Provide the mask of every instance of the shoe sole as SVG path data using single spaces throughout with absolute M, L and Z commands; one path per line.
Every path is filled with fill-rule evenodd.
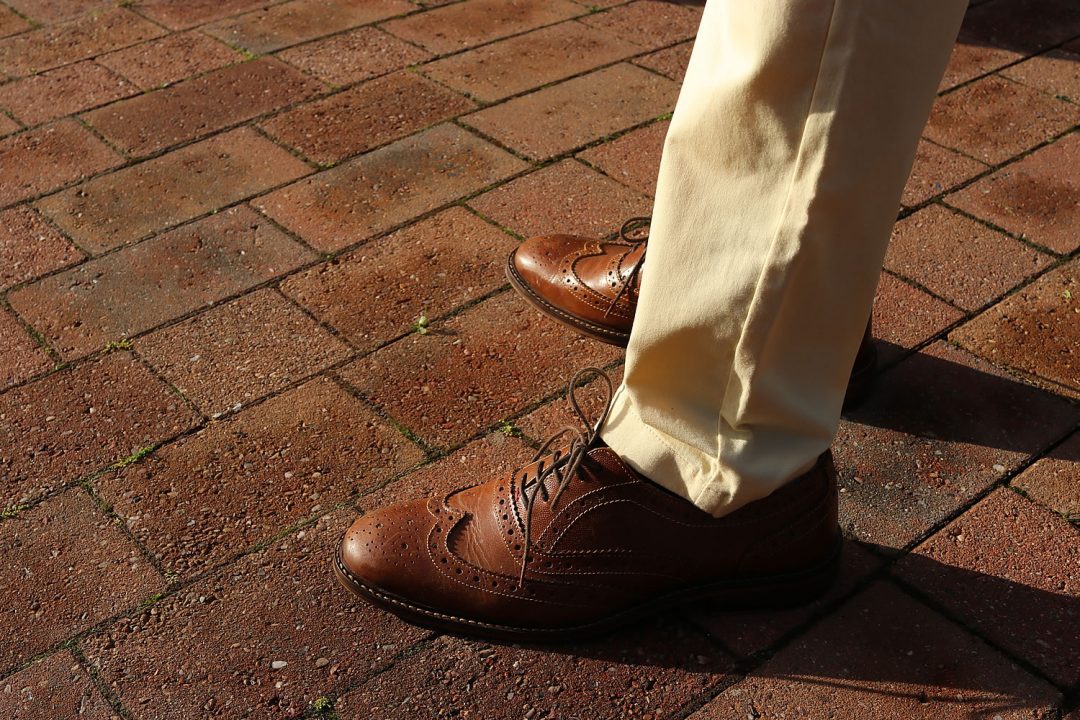
M 520 275 L 514 264 L 515 253 L 511 252 L 506 267 L 506 276 L 513 288 L 531 305 L 545 315 L 559 323 L 593 339 L 609 344 L 625 348 L 629 340 L 629 333 L 619 332 L 569 313 L 554 305 L 536 293 Z
M 694 602 L 709 601 L 715 609 L 739 610 L 787 609 L 803 605 L 820 597 L 832 586 L 839 566 L 842 543 L 839 537 L 828 558 L 817 565 L 795 572 L 742 580 L 728 580 L 689 587 L 657 597 L 633 607 L 588 623 L 563 628 L 519 627 L 490 623 L 449 614 L 414 603 L 367 583 L 349 571 L 338 553 L 335 557 L 334 568 L 337 579 L 344 587 L 360 598 L 410 623 L 435 630 L 480 638 L 532 643 L 570 642 L 604 635 L 662 612 Z

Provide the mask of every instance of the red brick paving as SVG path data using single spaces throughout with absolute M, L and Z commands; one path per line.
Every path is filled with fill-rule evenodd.
M 1058 699 L 1058 693 L 1048 684 L 1022 671 L 995 650 L 888 584 L 882 583 L 859 595 L 826 620 L 691 717 L 700 720 L 753 717 L 772 718 L 834 718 L 838 720 L 860 720 L 867 717 L 966 720 L 973 717 L 995 717 L 1004 720 L 1019 720 L 1043 716 Z
M 1011 486 L 1023 492 L 1026 496 L 1071 520 L 1080 519 L 1080 431 L 1046 456 L 1040 459 L 1011 482 Z
M 42 28 L 0 40 L 0 71 L 15 76 L 29 75 L 138 43 L 164 34 L 162 29 L 131 11 L 123 8 L 113 8 L 100 12 L 94 12 L 55 26 Z
M 521 717 L 571 718 L 588 706 L 590 719 L 609 720 L 631 717 L 654 718 L 670 716 L 720 680 L 732 664 L 729 657 L 685 628 L 657 623 L 603 641 L 566 647 L 563 652 L 511 647 L 495 647 L 450 637 L 439 638 L 432 645 L 340 699 L 337 710 L 342 720 L 360 720 L 376 717 L 392 720 L 446 716 Z
M 261 552 L 249 555 L 208 577 L 82 641 L 81 647 L 104 681 L 137 720 L 188 720 L 192 717 L 245 715 L 256 709 L 262 718 L 295 717 L 317 698 L 342 689 L 383 668 L 427 633 L 409 626 L 387 614 L 351 600 L 327 569 L 327 559 L 355 514 L 344 509 L 322 519 L 316 526 L 293 532 Z
M 361 351 L 367 352 L 410 331 L 421 314 L 430 319 L 435 319 L 498 288 L 505 283 L 504 266 L 506 254 L 513 246 L 513 241 L 508 235 L 461 208 L 451 208 L 417 224 L 374 241 L 334 261 L 293 276 L 282 284 L 282 291 L 317 317 L 340 332 Z
M 0 715 L 18 720 L 53 720 L 57 718 L 83 718 L 87 720 L 113 720 L 118 717 L 98 690 L 93 686 L 88 673 L 68 651 L 60 651 L 0 681 Z
M 576 366 L 605 365 L 619 356 L 616 349 L 591 342 L 537 314 L 507 292 L 431 328 L 425 336 L 415 333 L 382 351 L 362 359 L 340 371 L 342 376 L 388 413 L 426 441 L 444 447 L 455 445 L 564 387 L 569 380 L 562 361 L 573 356 Z
M 309 167 L 246 126 L 95 179 L 78 187 L 44 198 L 36 206 L 86 249 L 97 252 L 110 249 L 226 206 L 246 197 L 308 174 Z
M 665 136 L 670 123 L 666 121 L 661 121 L 627 133 L 612 141 L 586 150 L 578 154 L 579 158 L 584 160 L 614 179 L 641 193 L 652 197 L 654 193 Z
M 359 85 L 321 100 L 304 105 L 263 122 L 260 126 L 271 135 L 318 163 L 332 164 L 400 138 L 475 108 L 475 103 L 411 72 L 398 72 Z M 373 106 L 381 108 L 383 112 L 374 115 L 364 110 Z
M 34 210 L 25 205 L 0 212 L 0 290 L 74 263 L 85 256 L 68 242 Z
M 430 58 L 431 53 L 399 39 L 376 27 L 364 27 L 291 48 L 277 53 L 279 58 L 332 85 L 341 86 L 407 67 Z
M 587 71 L 601 64 L 615 62 L 639 51 L 635 47 L 604 32 L 575 21 L 569 21 L 493 43 L 425 65 L 424 70 L 426 75 L 483 102 L 491 102 Z
M 284 388 L 347 357 L 351 352 L 346 345 L 273 290 L 265 289 L 244 296 L 177 324 L 149 334 L 136 343 L 137 350 L 158 372 L 208 415 L 220 414 Z
M 14 316 L 6 313 L 0 313 L 0 390 L 53 367 L 53 363 L 46 352 L 30 335 Z
M 159 451 L 139 463 L 104 476 L 95 484 L 100 493 L 126 521 L 134 533 L 171 571 L 186 576 L 205 569 L 261 541 L 269 539 L 285 527 L 327 511 L 359 491 L 367 490 L 424 459 L 418 448 L 334 382 L 322 377 L 216 423 Z
M 919 211 L 896 224 L 884 263 L 885 268 L 917 282 L 939 296 L 966 310 L 974 310 L 999 297 L 1028 277 L 1048 267 L 1053 259 L 975 221 L 938 206 L 932 206 Z
M 98 57 L 95 61 L 116 71 L 145 90 L 161 87 L 241 60 L 242 56 L 231 48 L 199 32 L 192 31 L 173 34 Z
M 312 254 L 244 205 L 158 236 L 149 241 L 109 254 L 15 291 L 8 297 L 13 307 L 42 331 L 64 358 L 80 357 L 100 349 L 109 342 L 122 340 L 261 283 L 312 260 Z M 162 293 L 155 303 L 145 299 L 154 292 Z
M 131 455 L 141 448 L 155 444 L 192 427 L 196 420 L 194 413 L 127 352 L 115 352 L 97 361 L 86 362 L 6 392 L 0 398 L 3 463 L 0 468 L 3 485 L 0 507 L 7 508 L 36 500 L 51 491 L 73 482 Z
M 676 100 L 678 87 L 670 81 L 633 65 L 619 64 L 561 83 L 466 116 L 465 122 L 508 146 L 536 159 L 545 159 L 566 152 L 610 134 L 627 129 L 671 111 Z
M 138 93 L 138 88 L 113 71 L 92 61 L 86 61 L 55 69 L 32 77 L 0 85 L 0 105 L 26 126 L 32 126 Z
M 961 151 L 993 166 L 1050 139 L 1080 122 L 1080 107 L 1016 82 L 995 76 L 991 76 L 940 97 L 932 110 L 925 136 L 938 144 Z
M 320 250 L 331 251 L 349 246 L 453 201 L 525 169 L 526 164 L 511 155 L 452 124 L 443 124 L 397 142 L 256 200 L 255 206 Z M 454 173 L 444 172 L 453 167 Z
M 289 0 L 207 27 L 207 32 L 229 44 L 255 54 L 262 54 L 385 18 L 410 12 L 416 7 L 405 0 L 368 0 L 362 4 L 345 0 Z
M 647 215 L 652 207 L 649 199 L 572 159 L 568 159 L 511 182 L 471 200 L 469 205 L 489 218 L 525 237 L 551 233 L 567 233 L 588 236 L 605 236 L 617 230 L 630 217 Z
M 437 53 L 451 52 L 560 21 L 570 17 L 586 14 L 587 10 L 567 0 L 466 0 L 446 7 L 383 23 L 382 27 L 393 34 Z
M 1080 393 L 1080 264 L 1075 259 L 1049 273 L 953 332 L 951 339 L 990 361 L 1030 375 L 1049 384 L 1052 390 L 1078 398 Z M 1033 343 L 1042 350 L 1034 355 L 1027 350 Z
M 906 351 L 928 340 L 964 316 L 962 311 L 886 273 L 881 274 L 875 299 L 872 318 L 873 335 L 877 342 L 878 360 L 880 365 L 888 364 Z
M 1080 680 L 1080 649 L 1075 642 L 1075 629 L 1080 623 L 1080 581 L 1074 568 L 1080 565 L 1080 533 L 1061 518 L 1029 502 L 1004 487 L 997 490 L 898 563 L 895 573 L 918 586 L 923 592 L 985 633 L 987 637 L 1046 673 L 1052 679 L 1068 687 Z
M 648 54 L 634 61 L 638 65 L 651 69 L 677 82 L 682 82 L 692 49 L 693 41 L 683 43 Z
M 157 91 L 143 94 L 85 114 L 83 118 L 114 145 L 131 156 L 142 156 L 187 141 L 199 138 L 221 129 L 308 98 L 320 92 L 321 84 L 273 58 L 262 58 L 220 69 Z
M 71 636 L 131 606 L 164 586 L 164 580 L 112 520 L 102 514 L 86 494 L 77 488 L 49 500 L 0 524 L 0 546 L 8 569 L 0 586 L 5 632 L 0 642 L 0 666 L 6 670 L 29 659 Z
M 922 139 L 917 146 L 914 164 L 901 199 L 902 204 L 909 207 L 918 205 L 986 171 L 988 166 L 978 161 Z
M 73 119 L 64 119 L 47 126 L 10 136 L 0 141 L 0 175 L 6 179 L 0 190 L 0 204 L 7 205 L 59 188 L 99 172 L 120 165 L 123 159 Z
M 1044 148 L 946 198 L 949 204 L 986 219 L 998 226 L 1058 253 L 1070 253 L 1080 248 L 1080 182 L 1068 171 L 1080 164 L 1080 135 L 1072 134 L 1058 142 Z
M 973 1 L 902 200 L 905 208 L 873 313 L 884 367 L 874 396 L 844 419 L 835 445 L 848 550 L 840 581 L 825 600 L 793 611 L 727 615 L 702 606 L 603 641 L 548 650 L 483 646 L 415 630 L 350 598 L 325 570 L 331 550 L 353 514 L 503 474 L 531 457 L 530 445 L 571 420 L 559 395 L 572 370 L 587 362 L 619 367 L 620 353 L 545 322 L 506 290 L 502 267 L 514 233 L 611 233 L 628 214 L 647 214 L 666 128 L 703 3 L 650 0 L 286 0 L 139 0 L 135 3 L 5 0 L 0 10 L 0 538 L 19 533 L 18 569 L 0 569 L 0 605 L 19 613 L 0 648 L 0 715 L 22 717 L 296 717 L 328 704 L 343 719 L 458 714 L 475 717 L 719 717 L 1024 717 L 1076 713 L 1074 648 L 1065 642 L 1076 623 L 1077 411 L 1076 144 L 1080 11 L 1072 0 Z M 75 483 L 87 481 L 119 515 L 111 521 Z M 437 447 L 458 449 L 429 463 L 408 432 Z M 118 471 L 108 466 L 160 443 L 148 456 Z M 55 593 L 34 596 L 43 572 L 53 572 Z M 70 576 L 51 569 L 73 551 Z M 581 396 L 596 410 L 595 385 Z M 142 557 L 144 545 L 168 577 Z

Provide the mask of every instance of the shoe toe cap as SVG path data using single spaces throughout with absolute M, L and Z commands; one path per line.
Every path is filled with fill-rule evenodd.
M 423 502 L 415 502 L 369 513 L 356 520 L 343 536 L 339 551 L 340 561 L 349 575 L 366 585 L 397 593 L 406 592 L 411 581 L 430 572 L 430 561 L 426 548 L 430 528 L 429 515 Z
M 536 290 L 541 290 L 550 285 L 559 281 L 560 270 L 566 257 L 572 253 L 580 251 L 588 239 L 567 235 L 547 235 L 529 238 L 521 243 L 511 256 L 511 263 L 519 278 Z

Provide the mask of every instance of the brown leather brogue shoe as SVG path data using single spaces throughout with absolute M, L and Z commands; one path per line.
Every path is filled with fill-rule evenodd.
M 357 595 L 411 622 L 442 630 L 514 641 L 570 640 L 604 632 L 670 607 L 707 597 L 725 607 L 782 607 L 811 600 L 830 586 L 839 557 L 836 474 L 829 453 L 822 455 L 815 467 L 770 495 L 717 520 L 636 473 L 591 432 L 563 431 L 546 444 L 534 461 L 511 474 L 435 498 L 396 505 L 362 516 L 345 534 L 334 566 L 340 581 Z M 550 445 L 568 432 L 577 435 L 566 446 L 549 452 Z M 571 392 L 571 405 L 581 414 Z
M 624 224 L 617 239 L 600 240 L 568 235 L 537 236 L 524 241 L 509 256 L 506 273 L 511 284 L 524 299 L 545 315 L 585 335 L 607 343 L 625 347 L 628 342 L 635 314 L 642 270 L 647 246 L 649 218 L 632 218 Z M 852 372 L 844 405 L 848 409 L 865 398 L 871 387 L 876 368 L 877 353 L 868 323 Z

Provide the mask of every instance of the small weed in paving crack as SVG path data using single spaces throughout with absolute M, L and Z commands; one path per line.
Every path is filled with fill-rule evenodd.
M 111 341 L 105 344 L 103 349 L 105 353 L 108 353 L 119 350 L 129 350 L 132 346 L 132 342 L 128 339 L 123 339 L 118 341 Z
M 523 432 L 512 423 L 504 419 L 499 421 L 498 429 L 505 437 L 521 437 Z
M 26 504 L 19 504 L 17 505 L 9 506 L 0 511 L 0 519 L 9 519 L 15 517 L 20 512 L 30 507 Z
M 115 462 L 113 466 L 115 468 L 123 468 L 129 466 L 138 462 L 155 450 L 155 445 L 149 445 L 140 448 L 130 455 Z
M 430 320 L 425 313 L 421 313 L 416 321 L 412 325 L 415 332 L 421 335 L 426 335 L 429 331 Z

